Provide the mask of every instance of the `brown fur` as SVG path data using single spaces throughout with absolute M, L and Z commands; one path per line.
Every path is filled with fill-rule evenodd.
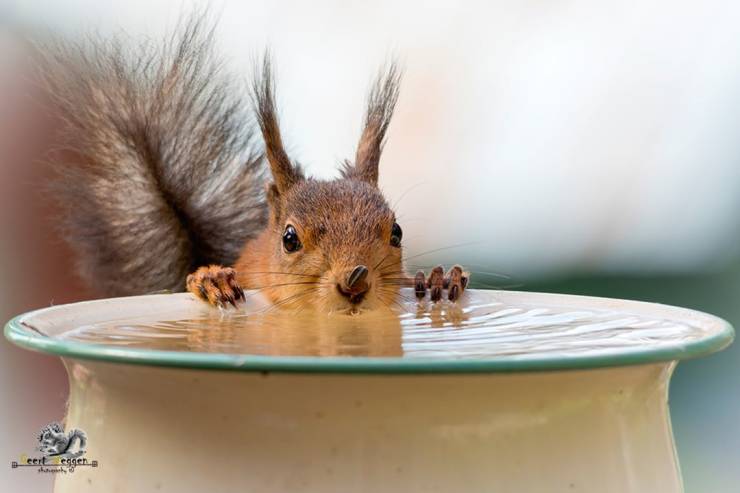
M 391 228 L 395 220 L 395 215 L 377 187 L 378 168 L 383 138 L 391 117 L 398 93 L 398 72 L 393 65 L 385 78 L 379 78 L 371 94 L 365 129 L 358 148 L 356 165 L 346 165 L 343 178 L 330 181 L 306 179 L 288 157 L 283 147 L 275 113 L 274 88 L 269 59 L 265 58 L 261 73 L 255 78 L 253 98 L 266 145 L 266 155 L 272 171 L 274 182 L 267 195 L 270 213 L 267 227 L 256 239 L 248 242 L 235 266 L 239 283 L 247 289 L 261 289 L 272 302 L 294 306 L 318 304 L 328 311 L 347 309 L 351 303 L 338 291 L 343 287 L 350 272 L 358 265 L 367 265 L 369 272 L 365 281 L 369 289 L 361 306 L 373 308 L 394 303 L 399 285 L 405 277 L 402 264 L 402 249 L 390 245 Z M 304 247 L 295 253 L 285 253 L 281 247 L 281 237 L 287 225 L 294 226 Z M 257 274 L 270 271 L 275 274 Z
M 460 288 L 448 291 L 453 301 L 462 293 L 461 275 L 441 279 L 436 269 L 434 278 L 417 284 L 403 271 L 402 247 L 391 243 L 395 214 L 377 187 L 380 158 L 399 92 L 400 72 L 394 63 L 381 73 L 372 88 L 354 162 L 344 162 L 340 178 L 328 182 L 307 178 L 285 151 L 277 117 L 274 80 L 269 55 L 256 68 L 251 88 L 252 109 L 264 140 L 264 153 L 255 151 L 249 116 L 236 88 L 223 77 L 221 64 L 212 50 L 212 29 L 205 29 L 203 17 L 195 17 L 161 48 L 146 43 L 130 53 L 120 39 L 109 42 L 95 40 L 81 47 L 58 41 L 43 48 L 43 74 L 64 120 L 66 142 L 76 158 L 60 163 L 56 189 L 66 212 L 64 222 L 70 243 L 78 250 L 82 274 L 105 295 L 123 295 L 186 287 L 191 293 L 216 306 L 234 305 L 244 298 L 243 288 L 261 290 L 277 306 L 318 306 L 329 312 L 389 306 L 396 301 L 400 286 L 416 285 L 417 294 L 429 287 L 438 301 L 442 283 Z M 283 248 L 282 238 L 288 224 L 295 228 L 302 247 L 291 254 Z M 272 183 L 264 183 L 265 163 L 272 175 Z M 351 271 L 361 274 L 348 282 Z
M 162 290 L 182 291 L 187 274 L 203 264 L 232 264 L 238 257 L 245 243 L 265 227 L 267 217 L 264 196 L 264 165 L 250 120 L 248 105 L 238 96 L 241 92 L 225 74 L 213 47 L 213 29 L 208 27 L 206 18 L 196 16 L 181 26 L 176 35 L 161 45 L 118 37 L 107 41 L 92 36 L 80 43 L 55 38 L 39 46 L 38 53 L 40 78 L 52 96 L 61 119 L 65 152 L 54 155 L 54 195 L 58 199 L 64 236 L 74 249 L 80 273 L 101 295 L 115 296 L 138 294 Z
M 399 94 L 400 82 L 400 72 L 395 64 L 390 64 L 387 70 L 379 75 L 370 93 L 363 131 L 357 148 L 355 164 L 346 161 L 341 174 L 346 178 L 356 178 L 377 185 L 380 158 L 385 141 L 385 136 L 391 120 Z
M 337 285 L 341 285 L 356 265 L 365 265 L 370 270 L 367 279 L 370 289 L 363 306 L 369 308 L 393 304 L 401 278 L 405 277 L 402 264 L 402 249 L 390 245 L 390 232 L 394 219 L 394 214 L 377 188 L 361 181 L 341 179 L 334 181 L 303 180 L 278 198 L 280 214 L 271 214 L 267 227 L 258 238 L 248 243 L 235 266 L 239 283 L 248 289 L 261 289 L 268 285 L 278 286 L 263 291 L 276 304 L 295 296 L 293 306 L 317 302 L 328 311 L 347 308 L 348 304 L 337 290 Z M 303 244 L 301 251 L 289 254 L 282 250 L 280 240 L 286 224 L 294 225 Z M 265 275 L 258 272 L 286 273 Z
M 363 132 L 358 145 L 355 164 L 346 160 L 340 179 L 325 181 L 305 178 L 299 167 L 291 161 L 284 149 L 276 115 L 273 78 L 269 58 L 265 57 L 253 85 L 253 99 L 266 146 L 266 156 L 275 182 L 268 185 L 267 200 L 270 212 L 267 226 L 257 238 L 248 242 L 235 265 L 237 285 L 228 284 L 217 304 L 234 303 L 240 288 L 261 290 L 275 305 L 295 307 L 317 306 L 328 312 L 356 310 L 358 305 L 368 310 L 393 304 L 397 299 L 399 286 L 414 286 L 423 298 L 427 288 L 431 289 L 433 301 L 440 301 L 443 288 L 449 288 L 450 300 L 455 301 L 464 289 L 467 277 L 457 265 L 445 276 L 442 266 L 435 268 L 427 281 L 422 272 L 420 284 L 406 274 L 403 267 L 402 247 L 390 244 L 395 214 L 377 187 L 379 163 L 386 134 L 398 96 L 399 70 L 393 65 L 377 79 L 370 94 Z M 198 270 L 190 279 L 188 290 L 213 304 L 212 288 L 234 274 L 232 269 L 209 266 Z M 348 276 L 358 266 L 365 266 L 368 272 L 362 282 L 361 303 L 352 302 L 346 294 Z M 286 252 L 281 245 L 281 238 L 288 225 L 294 227 L 303 246 L 296 252 Z

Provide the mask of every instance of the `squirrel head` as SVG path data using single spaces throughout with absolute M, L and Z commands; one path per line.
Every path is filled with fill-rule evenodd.
M 390 306 L 398 295 L 398 289 L 405 279 L 402 258 L 402 231 L 396 220 L 395 214 L 378 187 L 378 168 L 385 137 L 398 96 L 400 77 L 397 67 L 393 64 L 377 78 L 368 98 L 368 107 L 354 161 L 345 161 L 339 178 L 329 181 L 306 178 L 298 165 L 292 162 L 284 149 L 275 108 L 273 81 L 269 58 L 267 56 L 253 86 L 253 100 L 259 125 L 265 142 L 265 154 L 273 179 L 267 186 L 266 195 L 270 212 L 268 226 L 259 239 L 265 271 L 276 274 L 261 277 L 262 284 L 275 286 L 263 290 L 273 302 L 296 306 L 316 305 L 327 311 L 352 311 Z

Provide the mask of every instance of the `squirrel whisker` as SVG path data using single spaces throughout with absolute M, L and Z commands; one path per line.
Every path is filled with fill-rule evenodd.
M 433 253 L 451 249 L 456 248 L 477 244 L 482 242 L 475 241 L 477 242 L 470 242 L 453 245 L 434 249 L 423 252 L 410 256 L 404 257 L 398 261 L 388 265 L 385 267 L 391 267 L 402 263 L 415 258 Z
M 414 184 L 409 187 L 392 203 L 391 208 L 395 210 L 403 198 L 409 193 L 420 186 L 430 184 L 430 182 L 425 180 L 426 181 L 421 181 Z
M 313 281 L 309 282 L 305 282 L 281 283 L 280 283 L 250 288 L 249 291 L 254 291 L 256 292 L 271 288 L 291 286 L 302 285 L 312 285 L 317 286 L 321 284 L 321 283 L 317 281 Z
M 263 271 L 259 272 L 255 271 L 241 271 L 242 273 L 249 274 L 253 274 L 276 275 L 287 275 L 303 277 L 315 278 L 319 278 L 322 276 L 316 275 L 304 274 L 300 273 L 280 272 L 273 272 Z
M 413 279 L 409 279 L 409 280 L 385 282 L 385 284 L 392 286 L 411 287 L 413 286 Z
M 406 310 L 405 309 L 404 305 L 400 302 L 398 298 L 402 298 L 404 302 L 411 302 L 416 301 L 411 298 L 406 296 L 399 292 L 399 290 L 394 287 L 388 286 L 378 288 L 379 294 L 386 295 L 389 297 L 392 302 L 402 310 Z M 383 299 L 383 296 L 379 296 L 378 299 Z
M 383 298 L 379 296 L 378 299 L 387 309 L 392 311 L 392 308 L 390 304 L 386 302 Z M 397 306 L 402 310 L 403 310 L 403 305 L 399 303 L 395 297 L 391 298 L 392 303 Z
M 390 253 L 389 253 L 385 255 L 378 264 L 375 265 L 373 269 L 374 270 L 378 269 L 385 260 L 389 257 Z
M 330 285 L 328 277 L 321 275 L 318 281 L 306 284 L 313 284 L 313 286 L 296 293 L 275 301 L 262 313 L 268 313 L 272 310 L 297 300 L 301 299 L 305 296 L 311 294 L 315 294 L 321 286 L 326 286 Z
M 254 290 L 265 289 L 273 287 L 295 286 L 296 285 L 318 285 L 322 283 L 315 281 L 297 281 L 299 282 L 282 283 L 278 283 L 261 286 L 250 288 L 250 290 Z
M 269 313 L 270 311 L 287 304 L 291 302 L 295 301 L 308 294 L 313 294 L 317 289 L 307 289 L 295 294 L 291 295 L 279 300 L 275 302 L 269 307 L 265 311 L 264 313 Z
M 512 276 L 506 274 L 494 272 L 489 272 L 477 270 L 470 269 L 468 268 L 472 266 L 470 264 L 465 263 L 466 271 L 472 274 L 488 276 L 502 278 L 502 279 L 511 280 Z M 408 266 L 413 269 L 430 269 L 436 267 L 433 265 L 427 264 L 423 264 L 409 263 Z

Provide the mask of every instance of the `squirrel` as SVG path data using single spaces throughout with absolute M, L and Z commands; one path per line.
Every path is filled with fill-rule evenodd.
M 244 290 L 260 290 L 274 306 L 298 307 L 313 306 L 329 311 L 355 311 L 392 305 L 403 286 L 412 287 L 421 301 L 429 291 L 431 301 L 458 300 L 467 286 L 469 275 L 459 264 L 446 271 L 440 266 L 408 276 L 403 267 L 402 229 L 378 186 L 379 162 L 399 91 L 401 73 L 395 62 L 380 72 L 370 91 L 361 137 L 353 161 L 344 161 L 338 178 L 327 181 L 306 177 L 301 166 L 287 155 L 280 132 L 275 101 L 275 86 L 269 51 L 256 66 L 247 97 L 226 74 L 214 48 L 214 27 L 197 15 L 179 26 L 174 35 L 160 44 L 142 43 L 130 49 L 121 37 L 105 40 L 91 38 L 80 44 L 56 40 L 40 48 L 42 80 L 61 119 L 64 146 L 52 161 L 55 172 L 52 189 L 62 209 L 61 226 L 65 238 L 76 252 L 79 274 L 102 295 L 121 296 L 160 291 L 189 291 L 199 299 L 223 308 L 245 299 Z
M 86 442 L 87 438 L 85 433 L 77 429 L 72 430 L 65 435 L 63 427 L 57 422 L 50 424 L 42 429 L 38 437 L 39 445 L 37 448 L 45 457 L 56 456 L 60 456 L 70 458 L 75 458 L 79 457 L 85 453 Z M 76 442 L 78 446 L 77 451 L 71 450 Z

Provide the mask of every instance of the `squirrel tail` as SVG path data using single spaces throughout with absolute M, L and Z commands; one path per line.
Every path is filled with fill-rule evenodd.
M 91 37 L 80 43 L 54 40 L 39 47 L 41 78 L 62 121 L 64 146 L 53 154 L 53 194 L 60 204 L 62 232 L 75 251 L 81 276 L 102 295 L 116 296 L 146 293 L 161 290 L 182 291 L 187 274 L 206 264 L 233 265 L 245 243 L 263 229 L 268 214 L 264 198 L 265 167 L 242 88 L 227 79 L 213 48 L 213 26 L 200 14 L 182 23 L 171 38 L 160 45 L 117 37 L 109 41 Z
M 63 453 L 71 457 L 78 457 L 84 454 L 86 446 L 87 438 L 85 433 L 80 430 L 76 429 L 69 433 L 67 445 Z M 72 450 L 76 441 L 77 443 L 77 450 L 75 451 Z

